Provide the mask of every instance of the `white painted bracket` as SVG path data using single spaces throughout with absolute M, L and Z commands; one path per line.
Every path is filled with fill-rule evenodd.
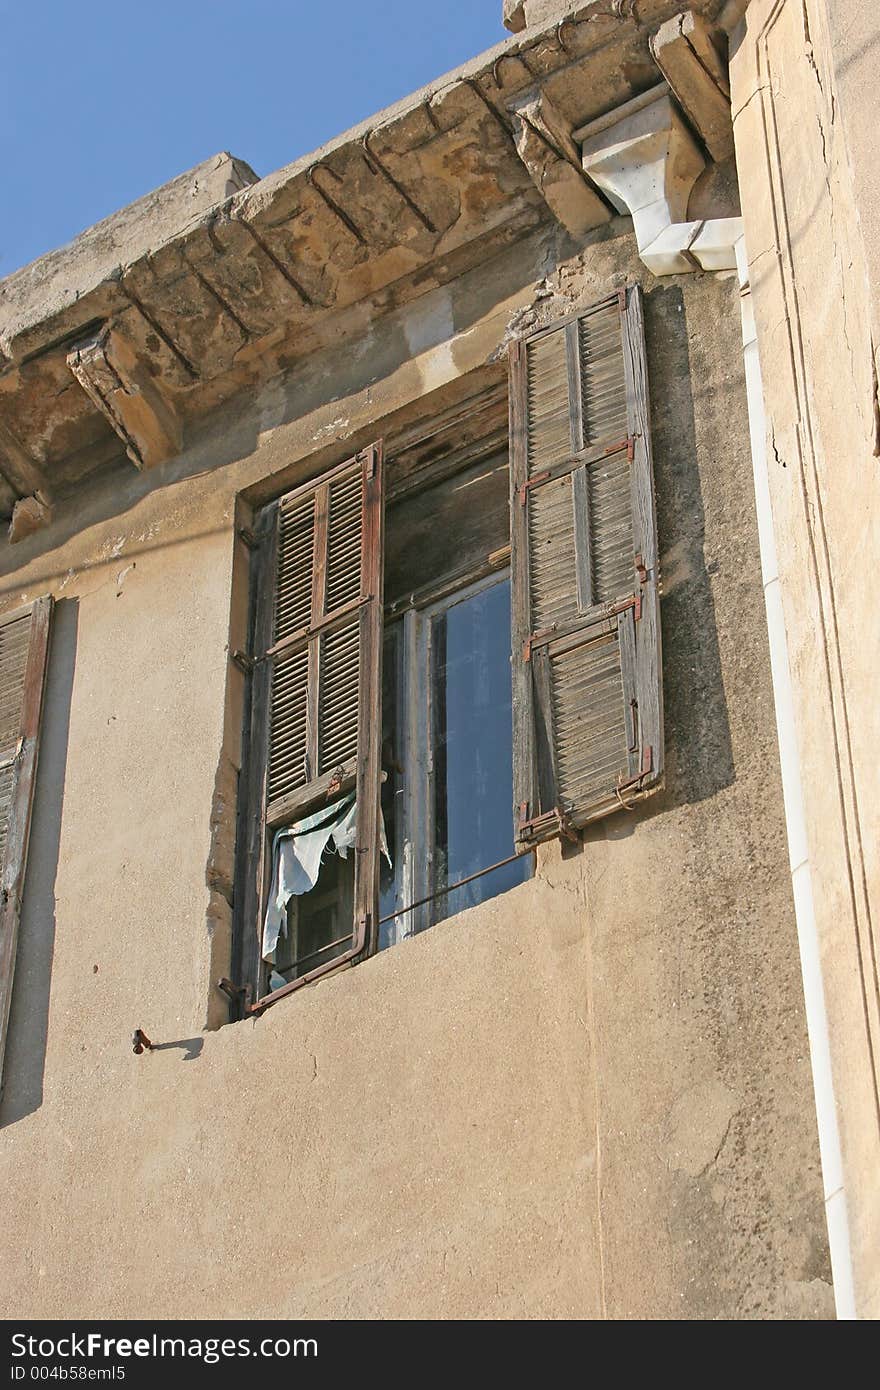
M 583 170 L 621 213 L 631 214 L 640 257 L 653 274 L 658 276 L 700 269 L 711 271 L 736 269 L 734 244 L 743 231 L 740 217 L 687 222 L 688 199 L 706 163 L 670 94 L 665 82 L 575 132 L 573 138 L 581 144 Z

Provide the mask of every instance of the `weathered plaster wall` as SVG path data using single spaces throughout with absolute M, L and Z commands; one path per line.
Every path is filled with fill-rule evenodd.
M 879 33 L 874 5 L 804 0 L 752 0 L 742 31 L 735 36 L 731 69 L 737 158 L 765 401 L 770 488 L 805 800 L 809 869 L 821 950 L 858 1315 L 880 1314 L 880 1197 L 876 1177 L 880 1160 L 880 990 L 877 930 L 880 887 L 880 827 L 875 790 L 880 724 L 876 695 L 876 643 L 865 582 L 880 545 L 877 487 L 880 444 L 876 360 L 878 310 L 876 145 L 873 91 Z
M 642 1317 L 826 1317 L 831 1307 L 815 1132 L 784 837 L 756 545 L 734 281 L 694 275 L 657 283 L 642 272 L 621 219 L 562 264 L 552 232 L 522 243 L 480 270 L 338 346 L 218 421 L 171 466 L 93 489 L 75 517 L 18 546 L 19 569 L 2 581 L 3 605 L 51 588 L 59 600 L 0 1136 L 5 1314 L 21 1316 Z M 259 1020 L 203 1032 L 217 1017 L 210 990 L 223 950 L 223 852 L 210 825 L 218 769 L 236 756 L 236 678 L 227 679 L 235 494 L 265 477 L 288 480 L 316 457 L 338 457 L 412 399 L 449 391 L 459 374 L 485 367 L 510 328 L 596 297 L 629 274 L 645 283 L 662 562 L 669 786 L 639 812 L 596 826 L 577 852 L 543 851 L 536 877 L 522 887 L 282 1003 Z M 128 1039 L 138 1025 L 162 1046 L 135 1058 Z

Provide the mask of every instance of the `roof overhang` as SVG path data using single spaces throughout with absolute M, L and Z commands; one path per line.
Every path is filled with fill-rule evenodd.
M 90 474 L 127 457 L 135 467 L 149 467 L 179 449 L 188 425 L 223 403 L 393 308 L 447 282 L 553 217 L 577 236 L 615 215 L 614 197 L 587 176 L 572 134 L 656 86 L 664 69 L 651 44 L 662 23 L 681 10 L 681 0 L 590 0 L 547 28 L 525 31 L 264 180 L 229 154 L 208 161 L 0 282 L 0 515 L 9 516 L 18 500 L 21 532 L 39 524 L 51 504 Z M 694 0 L 689 11 L 713 19 L 720 0 Z

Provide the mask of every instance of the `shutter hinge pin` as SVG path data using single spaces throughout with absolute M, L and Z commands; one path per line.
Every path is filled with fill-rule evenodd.
M 233 1002 L 237 1002 L 240 997 L 248 995 L 249 986 L 238 985 L 226 977 L 221 977 L 217 982 L 217 987 Z
M 245 674 L 250 674 L 256 664 L 253 658 L 246 653 L 236 648 L 231 654 L 231 658 L 234 664 Z

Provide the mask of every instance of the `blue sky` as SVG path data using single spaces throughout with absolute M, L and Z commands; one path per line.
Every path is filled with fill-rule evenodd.
M 502 0 L 317 0 L 114 0 L 89 0 L 0 0 L 0 84 L 4 100 L 2 135 L 5 192 L 0 219 L 0 277 L 75 236 L 81 230 L 220 150 L 229 150 L 264 175 L 319 146 L 329 138 L 508 36 L 501 24 Z

